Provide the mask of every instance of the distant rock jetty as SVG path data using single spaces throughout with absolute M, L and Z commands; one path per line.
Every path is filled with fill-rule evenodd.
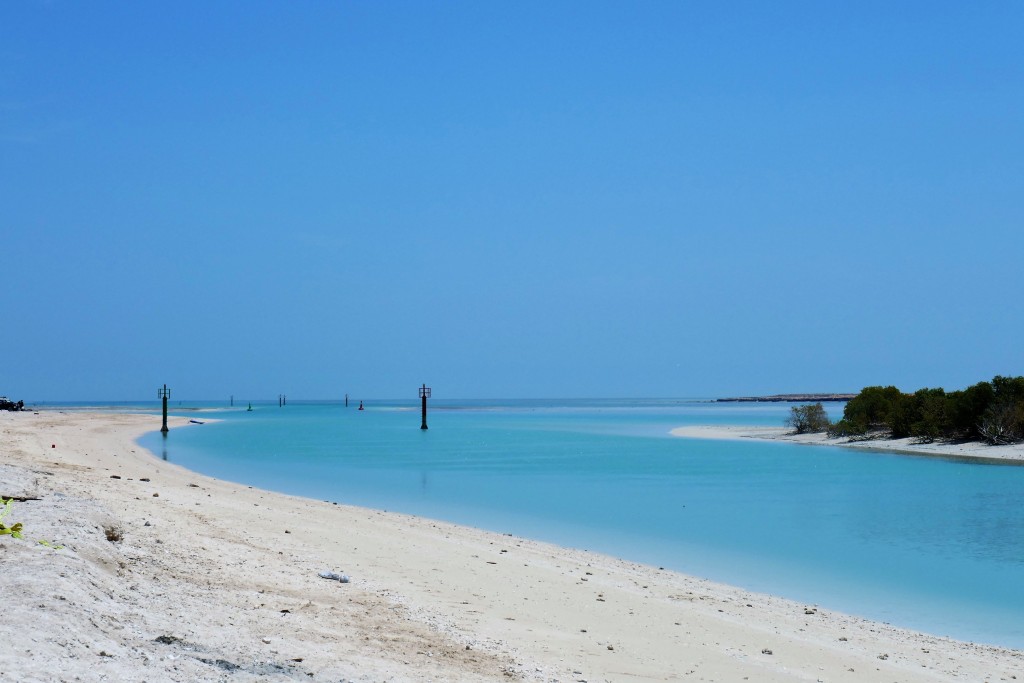
M 765 396 L 740 397 L 730 398 L 718 398 L 715 402 L 840 402 L 849 401 L 858 395 L 851 393 L 812 393 L 810 394 L 785 394 Z
M 24 402 L 20 400 L 16 402 L 10 400 L 6 397 L 0 396 L 0 410 L 13 411 L 20 411 L 24 409 Z

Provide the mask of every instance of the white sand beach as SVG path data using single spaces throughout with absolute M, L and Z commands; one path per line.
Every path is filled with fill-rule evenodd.
M 740 440 L 785 441 L 800 444 L 834 446 L 904 454 L 947 457 L 1013 461 L 1024 461 L 1024 444 L 990 445 L 980 442 L 966 442 L 950 443 L 938 441 L 925 444 L 914 438 L 891 439 L 887 438 L 852 439 L 848 438 L 830 438 L 825 433 L 805 434 L 795 434 L 789 429 L 778 427 L 733 426 L 724 425 L 708 426 L 700 425 L 681 427 L 671 430 L 672 435 L 682 437 L 718 440 Z
M 1024 681 L 1024 652 L 949 640 L 587 552 L 420 518 L 273 493 L 197 475 L 139 448 L 133 440 L 160 423 L 152 415 L 30 412 L 0 414 L 0 495 L 39 499 L 15 502 L 6 523 L 22 522 L 24 539 L 0 536 L 0 681 L 669 681 Z M 319 577 L 322 569 L 349 575 L 350 584 Z M 188 429 L 186 418 L 173 418 L 173 429 Z M 58 551 L 36 543 L 40 539 L 63 545 Z

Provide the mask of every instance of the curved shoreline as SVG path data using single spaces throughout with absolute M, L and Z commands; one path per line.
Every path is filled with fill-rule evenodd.
M 597 554 L 425 519 L 279 494 L 206 477 L 161 460 L 134 443 L 154 426 L 152 415 L 25 413 L 0 418 L 0 493 L 38 496 L 43 500 L 16 505 L 13 520 L 25 523 L 25 541 L 0 537 L 0 562 L 24 570 L 0 572 L 7 624 L 20 624 L 4 636 L 0 670 L 18 680 L 52 680 L 54 661 L 62 677 L 148 678 L 167 680 L 284 680 L 300 674 L 304 680 L 559 680 L 660 680 L 691 675 L 717 681 L 862 680 L 941 681 L 1009 678 L 1024 667 L 1024 652 L 936 637 Z M 318 578 L 322 569 L 346 572 L 353 580 L 346 585 Z M 31 544 L 38 537 L 66 545 L 56 552 Z M 107 541 L 107 528 L 121 530 L 121 540 Z M 187 418 L 172 418 L 172 432 L 187 425 Z
M 894 439 L 885 438 L 856 440 L 845 438 L 830 438 L 825 433 L 807 434 L 796 434 L 787 429 L 779 427 L 735 426 L 716 426 L 699 425 L 680 427 L 670 430 L 671 436 L 713 440 L 752 440 L 774 442 L 780 441 L 805 445 L 829 446 L 908 455 L 929 456 L 1008 464 L 1024 464 L 1024 444 L 992 446 L 979 442 L 949 443 L 942 442 L 918 443 L 912 438 Z

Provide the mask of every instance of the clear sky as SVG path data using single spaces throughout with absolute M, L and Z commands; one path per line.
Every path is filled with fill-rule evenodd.
M 1024 375 L 1024 3 L 1018 2 L 393 2 L 48 2 L 0 4 L 0 394 L 27 400 L 148 400 L 165 381 L 180 399 L 267 398 L 411 397 L 425 381 L 438 397 L 686 397 L 805 391 L 855 391 L 872 384 L 958 388 L 1001 374 Z

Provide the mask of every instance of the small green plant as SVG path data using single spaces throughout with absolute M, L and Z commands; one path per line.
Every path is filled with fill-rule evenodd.
M 0 498 L 0 503 L 3 507 L 0 511 L 0 536 L 6 535 L 10 535 L 14 538 L 23 539 L 22 530 L 23 526 L 21 522 L 14 523 L 9 528 L 4 524 L 4 520 L 8 517 L 12 510 L 14 499 L 6 499 Z M 55 550 L 60 550 L 63 546 L 54 544 L 45 540 L 37 540 L 38 543 Z
M 13 503 L 13 499 L 4 499 L 0 498 L 3 508 L 0 512 L 0 536 L 6 535 L 10 535 L 15 538 L 22 538 L 21 529 L 22 531 L 22 522 L 14 523 L 11 527 L 7 527 L 4 522 L 12 510 Z

